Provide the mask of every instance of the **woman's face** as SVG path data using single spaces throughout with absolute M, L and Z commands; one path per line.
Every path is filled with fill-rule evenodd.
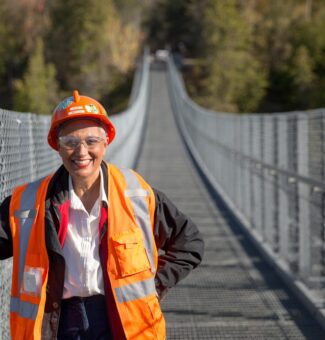
M 95 122 L 90 120 L 75 120 L 62 127 L 59 132 L 58 141 L 59 148 L 58 152 L 62 159 L 64 165 L 70 174 L 74 182 L 94 182 L 98 177 L 101 163 L 105 154 L 107 146 L 107 141 L 105 132 L 103 128 Z

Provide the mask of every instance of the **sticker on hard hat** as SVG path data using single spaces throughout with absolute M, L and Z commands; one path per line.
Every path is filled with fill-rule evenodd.
M 68 115 L 73 114 L 86 113 L 85 110 L 81 109 L 83 110 L 69 110 L 68 114 L 67 112 Z
M 95 105 L 91 104 L 87 104 L 89 105 L 85 105 L 85 108 L 87 112 L 92 113 L 97 113 L 95 114 L 99 113 L 99 110 L 98 109 Z
M 55 111 L 59 111 L 64 110 L 73 102 L 73 97 L 69 97 L 67 98 L 60 103 L 58 105 L 55 110 Z
M 84 106 L 77 106 L 69 108 L 69 110 L 68 114 L 71 115 L 69 114 L 74 114 L 85 113 L 85 111 L 83 107 Z

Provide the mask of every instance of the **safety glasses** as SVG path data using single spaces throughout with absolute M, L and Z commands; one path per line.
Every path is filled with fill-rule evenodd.
M 76 149 L 82 144 L 88 149 L 95 149 L 101 142 L 105 140 L 105 139 L 100 137 L 94 136 L 89 136 L 84 139 L 78 138 L 80 137 L 70 136 L 62 136 L 57 139 L 59 139 L 59 143 L 61 147 L 67 150 L 72 150 Z

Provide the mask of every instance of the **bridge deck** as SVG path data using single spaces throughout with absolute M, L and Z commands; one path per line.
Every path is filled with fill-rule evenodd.
M 171 290 L 162 304 L 167 323 L 168 339 L 305 339 L 324 339 L 324 333 L 294 297 L 284 288 L 282 283 L 273 271 L 255 250 L 246 237 L 232 222 L 223 209 L 214 203 L 203 185 L 188 157 L 178 133 L 173 117 L 167 88 L 165 71 L 157 68 L 151 70 L 151 93 L 148 128 L 143 149 L 139 163 L 138 170 L 153 186 L 164 191 L 184 212 L 189 214 L 197 224 L 204 235 L 206 247 L 203 263 L 184 280 Z

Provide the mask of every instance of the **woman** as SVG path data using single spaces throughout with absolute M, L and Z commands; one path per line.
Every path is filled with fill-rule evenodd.
M 63 164 L 55 173 L 37 181 L 15 188 L 12 195 L 3 201 L 0 211 L 0 260 L 13 256 L 13 268 L 11 302 L 10 306 L 11 336 L 15 339 L 165 339 L 165 322 L 158 302 L 167 291 L 201 262 L 203 251 L 203 240 L 195 224 L 186 216 L 161 192 L 150 187 L 140 175 L 129 169 L 121 169 L 103 160 L 107 147 L 114 139 L 115 129 L 102 105 L 90 97 L 82 96 L 75 90 L 73 96 L 65 99 L 54 109 L 48 140 L 50 146 L 59 153 Z

